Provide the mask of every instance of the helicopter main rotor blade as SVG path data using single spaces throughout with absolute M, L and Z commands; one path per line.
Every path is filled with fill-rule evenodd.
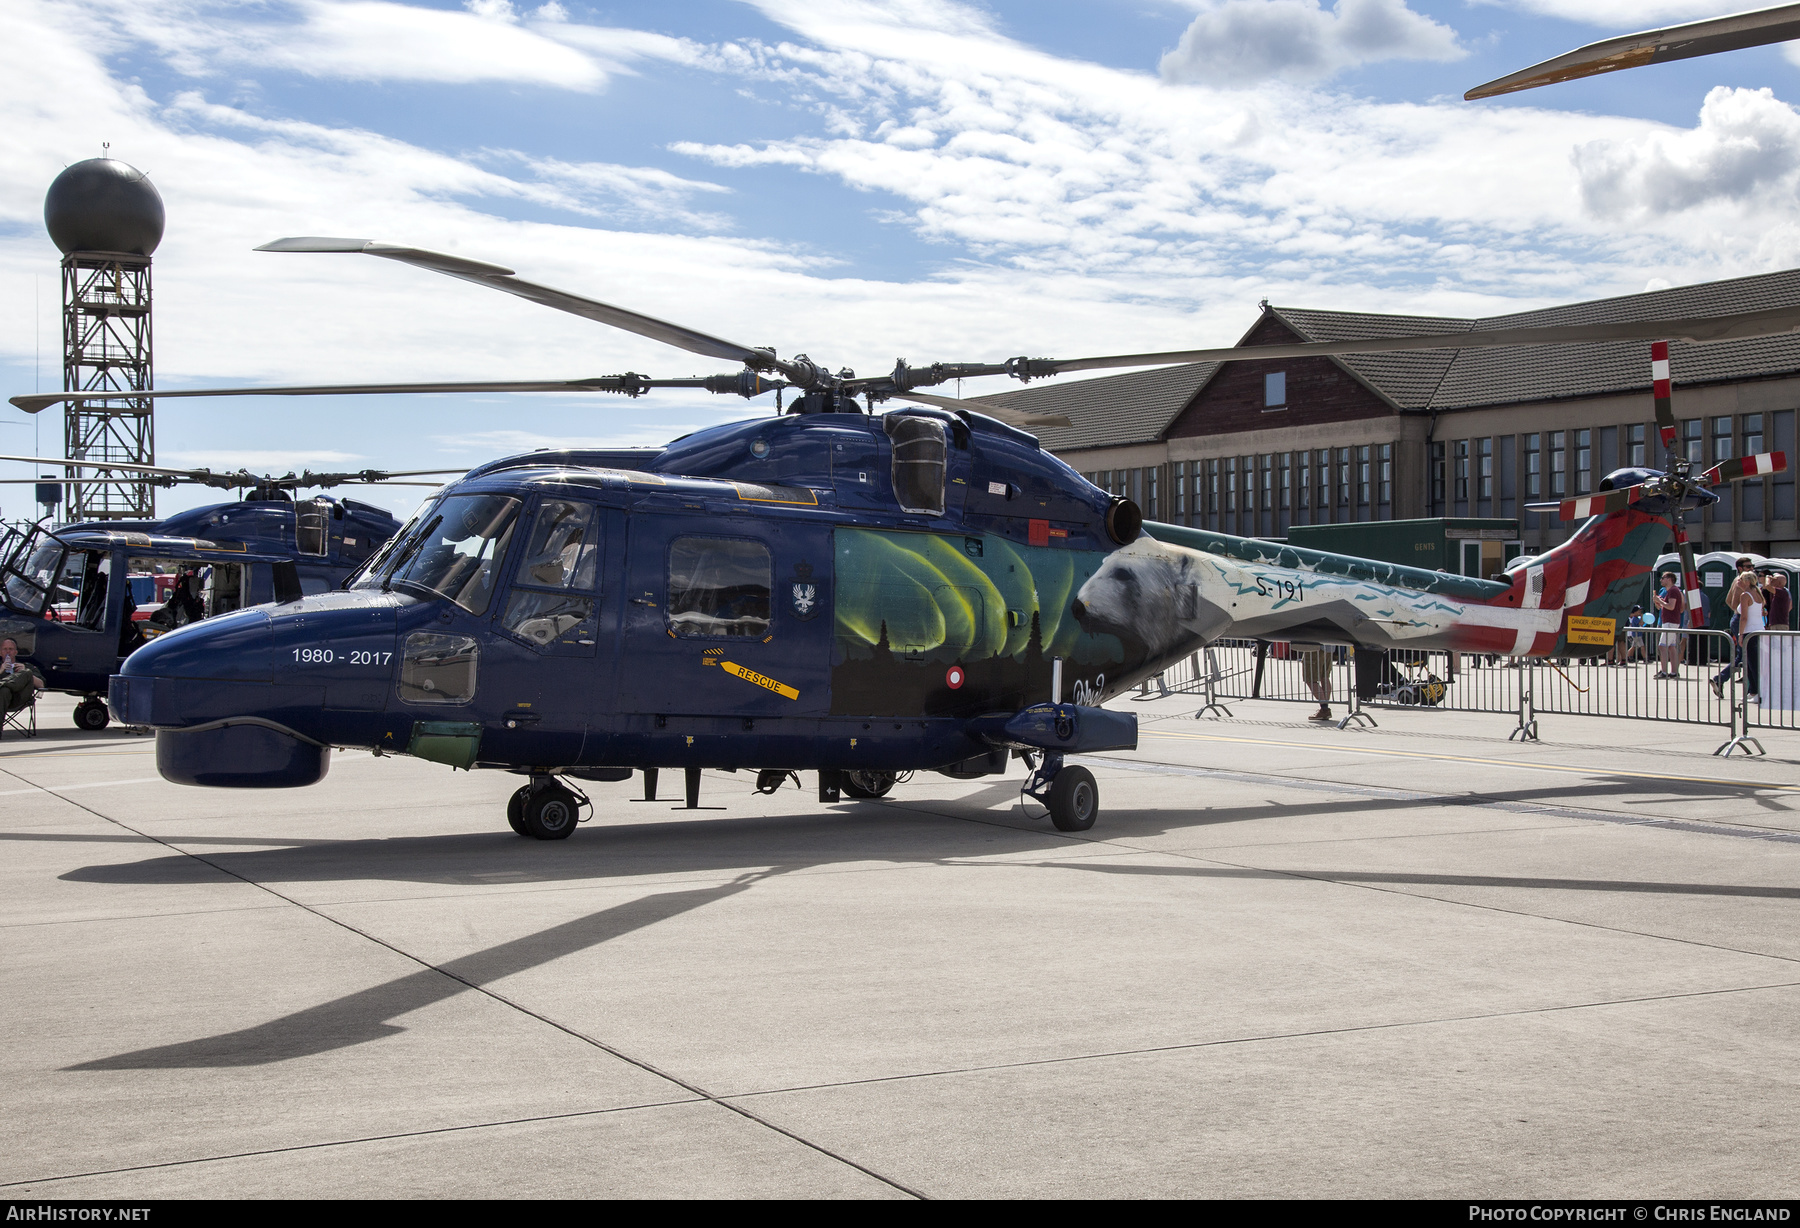
M 1785 472 L 1787 468 L 1786 452 L 1779 452 L 1754 454 L 1725 461 L 1705 472 L 1701 480 L 1709 484 L 1738 481 L 1750 477 Z
M 1568 522 L 1585 520 L 1596 515 L 1603 515 L 1621 510 L 1652 492 L 1649 484 L 1639 484 L 1631 487 L 1587 496 L 1581 496 L 1556 502 L 1525 504 L 1527 510 L 1537 512 L 1554 512 L 1560 520 Z
M 1073 424 L 1067 416 L 1058 414 L 1032 413 L 969 400 L 913 392 L 897 393 L 891 394 L 896 398 L 951 410 L 979 413 L 1014 427 L 1067 427 Z
M 1699 343 L 1766 337 L 1800 330 L 1799 305 L 1734 314 L 1657 320 L 1608 322 L 1562 326 L 1543 326 L 1394 337 L 1364 338 L 1258 346 L 1245 346 L 1100 357 L 1071 360 L 1031 359 L 1015 364 L 1027 378 L 1075 371 L 1119 367 L 1146 367 L 1208 361 L 1212 362 L 1451 349 L 1479 349 L 1534 345 L 1678 339 Z
M 745 346 L 657 318 L 520 279 L 512 269 L 425 250 L 358 239 L 299 237 L 274 240 L 254 250 L 267 252 L 350 253 L 368 254 L 432 270 L 505 292 L 539 304 L 599 322 L 695 353 L 736 362 L 760 370 L 779 365 L 769 351 Z
M 236 476 L 229 474 L 221 474 L 205 469 L 177 469 L 124 462 L 106 462 L 80 459 L 58 458 L 12 455 L 0 455 L 0 461 L 12 461 L 64 467 L 131 472 L 162 476 L 190 478 L 199 475 L 218 477 Z M 82 478 L 68 480 L 88 482 L 104 479 Z
M 37 413 L 60 402 L 112 399 L 125 397 L 159 399 L 198 397 L 263 395 L 293 396 L 464 393 L 473 392 L 592 392 L 617 393 L 634 397 L 651 387 L 703 387 L 714 390 L 710 385 L 724 379 L 737 380 L 736 373 L 728 377 L 692 377 L 684 379 L 656 380 L 629 374 L 571 380 L 500 381 L 245 387 L 233 388 L 134 391 L 129 393 L 69 392 L 18 395 L 9 402 L 26 413 Z
M 1669 62 L 1800 38 L 1800 3 L 1668 27 L 1598 41 L 1468 90 L 1463 97 L 1471 101 L 1639 66 Z

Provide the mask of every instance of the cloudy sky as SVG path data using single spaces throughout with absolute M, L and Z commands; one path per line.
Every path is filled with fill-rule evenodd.
M 63 167 L 102 150 L 148 171 L 167 203 L 170 229 L 156 257 L 158 385 L 711 374 L 719 365 L 420 270 L 358 256 L 253 254 L 254 245 L 286 235 L 358 236 L 505 263 L 527 277 L 864 374 L 909 362 L 1085 354 L 1230 343 L 1254 320 L 1257 302 L 1381 311 L 1482 314 L 1800 265 L 1800 66 L 1792 45 L 1691 61 L 1474 104 L 1460 100 L 1468 87 L 1609 34 L 1745 8 L 1741 0 L 669 0 L 656 4 L 455 0 L 0 0 L 0 375 L 7 393 L 60 387 L 56 253 L 41 227 L 43 190 Z M 167 402 L 157 412 L 157 454 L 165 464 L 272 467 L 457 466 L 546 444 L 650 445 L 704 425 L 774 408 L 693 393 L 641 399 L 572 396 Z M 61 451 L 56 411 L 34 418 L 0 410 L 0 451 Z M 0 512 L 26 514 L 25 487 L 0 487 Z M 158 495 L 164 512 L 210 500 L 179 490 Z M 404 510 L 418 493 L 394 489 L 373 500 Z

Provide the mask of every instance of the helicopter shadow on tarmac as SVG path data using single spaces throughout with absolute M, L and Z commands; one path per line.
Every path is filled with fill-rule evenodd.
M 1724 884 L 1313 869 L 1268 870 L 1242 866 L 1121 864 L 1110 858 L 992 862 L 1002 827 L 1034 839 L 1008 843 L 1007 852 L 1070 848 L 1071 838 L 1006 822 L 992 811 L 957 816 L 893 805 L 861 804 L 817 816 L 637 823 L 604 828 L 605 837 L 544 848 L 504 836 L 468 835 L 337 842 L 214 856 L 234 874 L 263 881 L 321 881 L 376 878 L 470 885 L 616 878 L 621 875 L 739 871 L 727 882 L 655 892 L 251 1027 L 75 1064 L 69 1071 L 240 1067 L 270 1064 L 367 1043 L 406 1030 L 394 1019 L 471 990 L 503 999 L 493 983 L 740 894 L 770 877 L 853 861 L 911 862 L 967 870 L 1052 870 L 1171 879 L 1331 882 L 1378 887 L 1468 887 L 1800 900 L 1800 888 Z M 122 866 L 92 866 L 62 875 L 66 880 L 121 883 L 216 881 L 220 871 L 207 860 L 185 855 Z M 1373 810 L 1444 805 L 1442 799 L 1365 799 L 1282 809 L 1352 817 Z M 1138 836 L 1169 830 L 1170 811 L 1114 811 L 1108 826 Z M 1224 812 L 1179 812 L 1202 824 L 1270 817 L 1270 806 Z M 506 843 L 523 852 L 504 876 L 468 869 L 474 861 L 493 866 L 496 847 Z M 972 819 L 962 839 L 946 840 L 945 821 Z M 1002 792 L 998 784 L 961 799 L 963 808 Z

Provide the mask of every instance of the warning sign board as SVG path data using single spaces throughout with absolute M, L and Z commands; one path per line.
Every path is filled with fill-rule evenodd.
M 1569 616 L 1566 640 L 1571 644 L 1610 646 L 1614 645 L 1617 627 L 1616 621 L 1609 618 L 1601 618 Z

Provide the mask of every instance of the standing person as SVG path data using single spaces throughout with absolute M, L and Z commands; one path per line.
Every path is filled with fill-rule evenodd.
M 1302 677 L 1310 692 L 1320 705 L 1318 711 L 1307 718 L 1312 721 L 1323 722 L 1333 719 L 1329 703 L 1331 695 L 1331 656 L 1323 646 L 1315 645 L 1297 649 L 1302 665 Z
M 1711 680 L 1710 685 L 1715 697 L 1723 699 L 1723 687 L 1735 670 L 1744 663 L 1744 643 L 1741 631 L 1742 616 L 1740 612 L 1740 604 L 1745 588 L 1756 587 L 1757 579 L 1752 560 L 1747 557 L 1740 557 L 1736 562 L 1736 575 L 1726 597 L 1726 605 L 1732 612 L 1728 627 L 1734 646 L 1732 657 L 1721 671 Z
M 1759 690 L 1760 686 L 1759 658 L 1760 640 L 1752 637 L 1766 629 L 1766 602 L 1762 588 L 1756 583 L 1752 570 L 1750 583 L 1742 590 L 1737 608 L 1740 616 L 1740 637 L 1745 646 L 1745 693 L 1748 700 L 1760 702 Z
M 1655 593 L 1654 602 L 1663 631 L 1659 634 L 1658 657 L 1660 667 L 1655 677 L 1659 679 L 1679 678 L 1679 656 L 1682 637 L 1678 632 L 1681 625 L 1684 597 L 1678 585 L 1676 573 L 1666 571 L 1660 576 L 1664 586 Z
M 1786 574 L 1780 570 L 1768 573 L 1765 591 L 1767 599 L 1766 619 L 1770 630 L 1787 630 L 1791 628 L 1792 604 L 1792 593 L 1788 590 Z

